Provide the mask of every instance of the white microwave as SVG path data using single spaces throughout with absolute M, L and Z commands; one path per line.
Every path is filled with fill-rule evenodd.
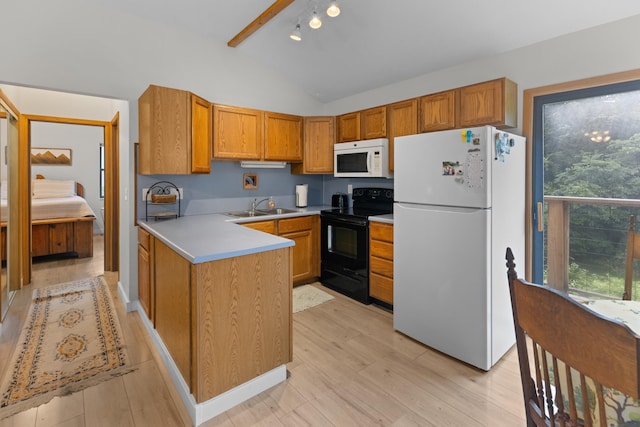
M 369 177 L 392 178 L 393 174 L 389 172 L 389 146 L 388 139 L 384 138 L 334 144 L 334 177 Z

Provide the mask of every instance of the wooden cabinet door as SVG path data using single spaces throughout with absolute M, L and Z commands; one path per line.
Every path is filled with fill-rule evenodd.
M 333 147 L 335 143 L 335 117 L 331 116 L 320 116 L 316 117 L 305 117 L 303 122 L 304 126 L 303 151 L 303 163 L 291 164 L 291 172 L 295 174 L 333 174 L 334 169 L 333 158 Z
M 148 89 L 141 95 L 138 101 L 139 115 L 139 173 L 144 174 L 185 174 L 190 173 L 190 159 L 191 123 L 187 116 L 190 106 L 189 92 L 165 87 L 150 85 Z
M 361 129 L 360 124 L 360 112 L 354 112 L 341 115 L 336 117 L 337 123 L 337 132 L 338 130 L 337 141 L 338 143 L 354 141 L 360 140 L 360 133 Z
M 153 310 L 154 291 L 153 286 L 153 246 L 155 241 L 146 230 L 138 227 L 138 296 L 140 304 L 151 321 L 155 322 Z
M 422 133 L 452 129 L 456 129 L 456 100 L 457 90 L 450 90 L 443 92 L 420 97 L 419 114 L 419 131 Z
M 393 225 L 391 224 L 372 222 L 369 229 L 370 233 L 369 239 L 370 259 L 369 273 L 370 283 L 370 296 L 388 304 L 393 304 Z
M 416 134 L 417 132 L 417 122 L 418 100 L 415 98 L 391 104 L 387 107 L 388 111 L 387 115 L 388 121 L 389 151 L 389 170 L 394 171 L 394 157 L 395 137 Z
M 155 245 L 153 264 L 155 283 L 155 326 L 157 331 L 188 386 L 191 386 L 191 264 L 159 240 L 156 240 Z
M 320 273 L 320 228 L 318 215 L 310 215 L 308 216 L 282 219 L 278 221 L 278 227 L 279 235 L 295 241 L 295 245 L 292 252 L 293 264 L 292 268 L 293 272 L 293 283 L 296 283 L 317 277 Z
M 386 105 L 365 110 L 360 113 L 361 119 L 361 135 L 362 139 L 368 139 L 383 138 L 387 137 L 387 110 Z
M 517 98 L 517 85 L 513 82 L 505 78 L 495 80 L 464 87 L 460 88 L 459 127 L 467 127 L 485 125 L 492 125 L 498 127 L 515 127 L 517 123 L 517 108 L 516 104 Z
M 370 296 L 379 300 L 380 301 L 393 305 L 393 279 L 373 272 L 370 275 Z
M 191 94 L 191 173 L 210 173 L 211 169 L 212 133 L 212 106 L 208 101 L 195 95 Z
M 146 313 L 148 318 L 152 320 L 151 309 L 151 291 L 150 256 L 148 251 L 140 244 L 138 246 L 138 296 L 140 304 Z
M 306 230 L 292 233 L 281 234 L 282 237 L 293 240 L 296 244 L 293 248 L 293 254 L 292 279 L 294 283 L 313 277 L 314 278 L 312 261 L 313 245 L 313 234 L 311 230 Z
M 213 145 L 213 157 L 217 159 L 246 160 L 260 160 L 262 156 L 263 134 L 263 112 L 259 110 L 213 104 L 213 111 L 214 130 Z
M 302 126 L 303 122 L 302 117 L 285 114 L 269 112 L 264 112 L 264 122 L 265 126 L 264 133 L 264 160 L 292 161 L 303 161 L 302 142 Z
M 267 221 L 257 221 L 248 223 L 244 223 L 240 224 L 240 225 L 260 231 L 275 235 L 277 234 L 276 221 L 274 220 L 269 220 Z

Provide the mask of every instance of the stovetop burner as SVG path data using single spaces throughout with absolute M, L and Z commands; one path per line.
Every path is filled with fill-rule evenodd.
M 321 214 L 325 215 L 338 216 L 345 216 L 361 218 L 365 219 L 370 216 L 388 214 L 392 212 L 392 210 L 386 209 L 369 209 L 363 208 L 351 207 L 349 208 L 335 208 L 323 210 L 322 209 Z
M 336 217 L 353 217 L 361 219 L 365 219 L 370 216 L 377 215 L 389 214 L 393 212 L 393 189 L 383 188 L 354 188 L 352 194 L 353 206 L 345 208 L 334 208 L 321 211 L 321 215 Z

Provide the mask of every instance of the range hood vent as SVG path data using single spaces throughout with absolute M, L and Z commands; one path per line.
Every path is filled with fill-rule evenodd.
M 283 168 L 286 166 L 286 162 L 268 161 L 241 161 L 239 165 L 243 168 Z

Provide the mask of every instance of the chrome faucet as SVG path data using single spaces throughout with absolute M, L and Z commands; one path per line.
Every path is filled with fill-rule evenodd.
M 261 203 L 265 201 L 270 200 L 270 197 L 266 197 L 268 198 L 264 198 L 259 201 L 258 200 L 257 198 L 254 199 L 251 205 L 251 211 L 255 211 L 260 204 Z

